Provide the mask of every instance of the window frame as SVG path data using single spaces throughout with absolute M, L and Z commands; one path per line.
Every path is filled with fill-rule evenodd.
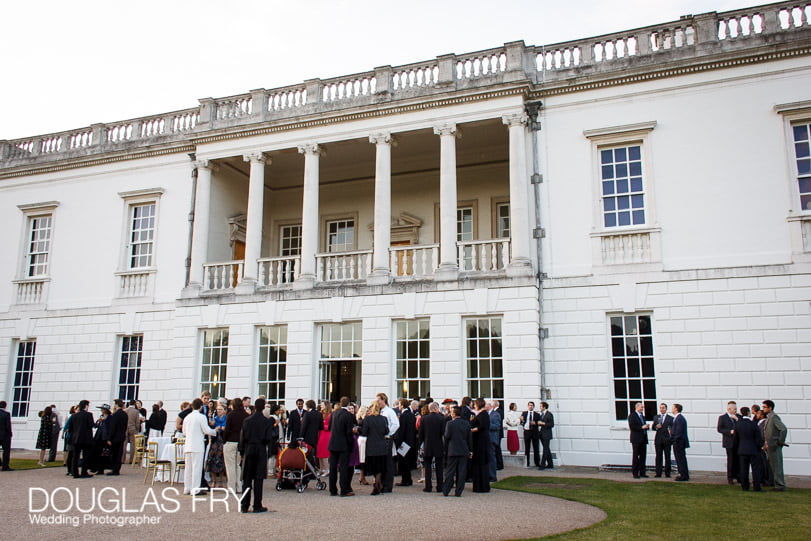
M 479 316 L 471 316 L 462 318 L 462 340 L 463 364 L 465 393 L 473 398 L 481 397 L 487 399 L 493 399 L 504 400 L 505 390 L 504 349 L 504 316 L 499 313 Z M 489 367 L 490 377 L 481 377 L 478 372 L 481 367 L 477 362 L 477 375 L 472 378 L 470 366 L 471 357 L 469 353 L 469 341 L 482 339 L 478 336 L 473 340 L 468 334 L 468 323 L 473 321 L 490 320 L 499 320 L 500 334 L 498 338 L 501 343 L 501 357 L 492 355 L 493 350 L 491 342 L 490 347 L 491 356 L 479 357 L 477 352 L 476 360 L 480 362 L 483 358 L 488 358 L 490 362 Z M 472 381 L 480 382 L 489 380 L 491 389 L 490 396 L 481 396 L 481 393 L 474 393 L 471 387 Z M 501 396 L 493 396 L 493 381 L 501 381 Z M 500 359 L 500 377 L 494 376 L 494 359 Z M 488 323 L 488 341 L 492 342 L 492 324 Z M 481 384 L 477 383 L 477 389 L 481 391 Z
M 32 281 L 36 282 L 49 281 L 53 271 L 53 257 L 56 232 L 56 209 L 60 204 L 57 200 L 37 203 L 17 205 L 22 213 L 22 219 L 18 262 L 16 282 L 23 282 Z M 32 276 L 28 276 L 29 262 L 29 249 L 31 241 L 31 227 L 33 220 L 46 217 L 50 217 L 50 231 L 48 247 L 47 269 L 45 273 Z
M 9 378 L 10 388 L 9 412 L 12 419 L 27 419 L 30 411 L 31 397 L 33 389 L 33 383 L 36 360 L 36 351 L 37 339 L 29 337 L 25 339 L 17 339 L 12 341 L 12 351 L 10 372 L 11 378 Z M 33 351 L 28 355 L 20 356 L 20 348 L 25 344 L 33 344 Z M 15 399 L 18 389 L 23 390 L 27 390 L 27 400 L 23 401 Z M 26 368 L 20 368 L 20 361 L 26 357 L 30 358 L 30 365 Z M 19 372 L 21 382 L 27 373 L 28 378 L 25 385 L 17 385 Z M 21 414 L 18 408 L 21 402 L 24 406 L 24 412 Z
M 160 203 L 161 197 L 165 190 L 161 188 L 150 188 L 117 193 L 123 199 L 123 221 L 121 231 L 119 266 L 119 273 L 142 273 L 155 272 L 158 264 L 158 242 L 160 223 Z M 135 207 L 143 206 L 154 204 L 154 213 L 151 244 L 151 260 L 150 265 L 141 267 L 133 267 L 131 263 L 133 255 L 132 250 L 133 216 Z
M 471 207 L 472 211 L 473 241 L 480 240 L 479 233 L 479 224 L 478 199 L 473 199 L 471 200 L 461 200 L 457 201 L 455 214 L 457 215 L 455 222 L 457 225 L 457 238 L 456 242 L 471 242 L 469 241 L 458 241 L 458 213 L 460 209 Z M 439 243 L 441 233 L 440 228 L 441 224 L 440 207 L 440 202 L 434 202 L 434 243 Z
M 141 373 L 143 366 L 143 334 L 129 334 L 125 335 L 119 335 L 118 352 L 116 368 L 117 368 L 116 393 L 117 397 L 127 402 L 138 399 L 140 391 L 140 383 Z M 137 354 L 137 365 L 134 369 L 131 366 L 123 367 L 124 355 L 132 356 L 133 354 Z M 130 347 L 125 352 L 124 345 L 127 338 L 132 345 L 132 339 L 138 339 L 139 350 L 134 350 Z M 135 383 L 129 383 L 129 374 L 134 371 L 135 375 Z M 134 389 L 134 395 L 126 391 L 122 397 L 122 391 L 126 389 Z M 121 382 L 122 375 L 126 370 L 127 376 L 124 383 Z
M 509 197 L 494 197 L 491 201 L 491 239 L 507 238 L 511 238 L 511 234 L 504 236 L 498 234 L 500 225 L 501 218 L 499 215 L 499 208 L 506 206 L 508 210 L 507 219 L 511 221 L 511 216 L 509 211 L 511 208 L 511 203 Z M 511 232 L 511 222 L 507 230 Z
M 227 396 L 224 391 L 227 387 L 227 373 L 230 344 L 230 327 L 201 328 L 199 334 L 200 345 L 198 358 L 199 360 L 197 373 L 198 377 L 197 384 L 198 393 L 208 390 L 213 398 L 218 398 L 222 396 Z M 217 363 L 210 362 L 206 363 L 206 333 L 210 332 L 225 333 L 226 340 L 226 344 L 222 346 L 222 338 L 219 346 L 213 346 L 209 349 L 216 350 L 225 351 L 225 362 L 222 362 L 222 353 L 219 354 Z M 217 366 L 217 388 L 216 392 L 212 388 L 213 379 L 212 377 L 213 373 L 212 368 Z M 207 366 L 210 367 L 208 380 L 203 378 L 204 371 Z M 224 371 L 224 377 L 219 377 Z
M 277 325 L 265 325 L 257 327 L 256 332 L 257 341 L 256 348 L 257 355 L 256 376 L 256 396 L 264 395 L 268 402 L 284 403 L 286 394 L 287 359 L 289 350 L 289 332 L 287 323 Z M 262 330 L 273 330 L 278 339 L 274 346 L 269 343 L 263 347 L 262 340 Z M 276 379 L 262 378 L 262 366 L 267 366 L 267 375 L 270 376 L 271 365 L 276 367 Z M 272 349 L 276 349 L 276 360 L 271 362 L 270 355 Z M 271 385 L 276 385 L 276 394 L 270 394 Z M 263 355 L 263 349 L 267 349 L 267 354 Z M 284 378 L 280 376 L 282 366 Z M 262 385 L 266 385 L 264 391 Z M 283 335 L 284 341 L 280 340 Z M 263 361 L 264 357 L 268 361 Z M 282 350 L 284 354 L 282 359 Z
M 346 213 L 340 213 L 321 216 L 320 245 L 324 254 L 336 254 L 357 251 L 358 249 L 359 236 L 360 232 L 358 212 L 350 212 Z M 353 241 L 350 248 L 341 252 L 329 252 L 329 233 L 328 228 L 330 223 L 341 221 L 351 221 L 354 223 L 354 228 Z
M 276 224 L 275 230 L 277 234 L 276 238 L 277 244 L 275 252 L 278 257 L 285 257 L 289 258 L 300 257 L 301 253 L 301 244 L 303 236 L 303 225 L 301 220 L 294 220 L 292 221 L 278 221 Z M 284 237 L 283 230 L 292 227 L 297 227 L 300 229 L 299 240 L 298 253 L 290 255 L 283 254 L 284 249 L 283 244 Z
M 811 249 L 811 210 L 803 210 L 801 206 L 801 200 L 798 182 L 799 172 L 797 168 L 796 155 L 793 132 L 793 127 L 798 124 L 811 123 L 811 100 L 795 102 L 774 105 L 774 109 L 777 114 L 781 115 L 783 124 L 786 171 L 788 214 L 786 219 L 789 224 L 792 250 L 798 260 L 807 261 L 811 260 L 809 253 Z
M 430 396 L 431 382 L 431 322 L 429 317 L 422 318 L 393 320 L 393 347 L 394 369 L 394 382 L 397 396 L 413 398 L 418 396 L 422 398 Z M 417 356 L 409 356 L 408 344 L 417 343 Z M 417 338 L 409 339 L 409 328 L 412 324 L 417 326 Z M 409 363 L 416 363 L 417 373 L 416 377 L 409 377 Z M 404 339 L 400 339 L 400 326 L 405 326 Z M 427 355 L 423 355 L 421 347 L 423 343 L 427 344 Z M 399 352 L 401 342 L 405 344 L 403 357 Z M 411 382 L 416 384 L 416 393 L 411 392 Z M 423 330 L 427 331 L 427 337 L 422 337 Z M 405 363 L 401 372 L 401 363 Z M 426 363 L 423 368 L 422 363 Z
M 645 406 L 645 413 L 646 419 L 651 420 L 658 410 L 659 396 L 657 381 L 656 358 L 656 337 L 653 313 L 649 311 L 639 311 L 630 313 L 610 312 L 606 314 L 607 355 L 609 370 L 609 382 L 611 401 L 612 423 L 621 426 L 627 423 L 627 417 L 633 410 L 633 403 L 642 402 Z M 632 377 L 628 375 L 628 357 L 627 353 L 623 355 L 625 375 L 620 377 L 616 376 L 614 368 L 615 358 L 613 347 L 613 339 L 621 337 L 625 344 L 628 337 L 637 337 L 637 343 L 641 345 L 641 337 L 649 337 L 651 344 L 650 355 L 644 355 L 641 348 L 636 356 L 639 360 L 639 376 Z M 633 335 L 626 334 L 625 321 L 626 317 L 636 317 L 637 333 Z M 612 333 L 612 318 L 623 318 L 623 334 L 615 337 Z M 640 398 L 631 398 L 629 382 L 632 378 L 639 381 Z M 650 325 L 649 333 L 639 334 L 639 317 L 647 317 Z M 643 367 L 643 358 L 650 357 L 654 376 L 644 376 Z M 617 402 L 625 401 L 627 409 L 627 415 L 619 420 L 616 415 Z M 625 381 L 626 397 L 618 397 L 616 391 L 616 382 L 619 380 Z M 653 381 L 653 397 L 646 397 L 644 381 Z

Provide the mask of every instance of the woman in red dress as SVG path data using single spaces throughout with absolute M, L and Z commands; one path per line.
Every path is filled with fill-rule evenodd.
M 319 467 L 322 472 L 328 472 L 329 470 L 328 460 L 330 455 L 328 448 L 330 438 L 329 423 L 332 407 L 328 401 L 324 401 L 319 405 L 323 420 L 323 428 L 321 432 L 320 430 L 318 444 L 316 450 L 316 456 L 319 460 Z
M 520 413 L 518 412 L 516 403 L 510 403 L 509 410 L 506 414 L 504 421 L 507 429 L 507 449 L 511 455 L 516 455 L 520 448 L 520 443 L 518 435 L 518 429 L 520 425 Z

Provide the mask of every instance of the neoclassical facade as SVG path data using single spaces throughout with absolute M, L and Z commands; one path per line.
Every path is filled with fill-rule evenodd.
M 729 399 L 748 405 L 771 397 L 790 430 L 786 471 L 807 473 L 811 456 L 811 33 L 808 5 L 784 2 L 738 11 L 685 16 L 677 21 L 564 43 L 531 47 L 519 41 L 476 53 L 442 56 L 423 62 L 201 101 L 196 108 L 0 143 L 0 222 L 5 253 L 0 268 L 0 395 L 11 405 L 16 447 L 34 447 L 40 408 L 55 402 L 61 411 L 81 399 L 107 403 L 113 397 L 163 400 L 172 416 L 181 401 L 208 389 L 216 396 L 265 396 L 291 405 L 298 398 L 371 400 L 381 390 L 395 397 L 495 397 L 524 407 L 528 400 L 549 402 L 557 421 L 553 450 L 562 465 L 624 464 L 630 459 L 626 415 L 637 400 L 653 415 L 659 402 L 682 402 L 690 427 L 692 468 L 722 470 L 726 459 L 714 423 Z

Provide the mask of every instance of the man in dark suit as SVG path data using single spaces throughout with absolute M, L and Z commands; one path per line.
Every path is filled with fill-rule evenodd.
M 655 432 L 654 445 L 655 443 L 655 477 L 660 478 L 664 470 L 665 477 L 670 478 L 672 469 L 671 462 L 671 443 L 670 432 L 672 427 L 673 419 L 667 412 L 667 404 L 661 403 L 659 407 L 659 413 L 654 421 L 654 424 L 652 428 Z
M 74 478 L 89 478 L 93 476 L 88 473 L 88 469 L 93 443 L 93 430 L 94 422 L 92 414 L 88 411 L 89 401 L 83 400 L 79 402 L 78 409 L 71 419 L 71 437 L 75 455 L 74 464 L 74 468 L 72 473 Z M 81 475 L 78 469 L 81 464 Z
M 738 477 L 743 491 L 749 491 L 749 470 L 751 465 L 754 491 L 761 492 L 761 469 L 760 452 L 764 442 L 760 428 L 749 417 L 749 408 L 743 406 L 741 410 L 741 417 L 736 424 L 737 450 L 740 466 Z
M 288 441 L 295 441 L 300 437 L 303 418 L 305 413 L 304 406 L 304 400 L 300 398 L 296 400 L 296 409 L 290 412 L 288 418 L 287 431 Z
M 413 484 L 411 470 L 415 467 L 417 450 L 416 445 L 416 417 L 408 400 L 401 398 L 400 403 L 402 410 L 399 418 L 400 424 L 400 429 L 395 439 L 395 445 L 399 448 L 404 443 L 410 447 L 408 451 L 405 455 L 398 454 L 398 472 L 401 476 L 401 480 L 396 486 L 410 486 Z
M 115 399 L 113 403 L 113 412 L 110 418 L 109 425 L 109 439 L 107 442 L 111 450 L 112 470 L 106 475 L 119 475 L 123 456 L 124 446 L 127 436 L 128 416 L 124 409 L 124 402 L 120 399 Z
M 425 473 L 425 486 L 422 492 L 432 492 L 432 469 L 435 469 L 437 484 L 436 492 L 440 492 L 444 481 L 443 472 L 443 457 L 444 453 L 443 436 L 447 418 L 439 413 L 439 404 L 433 402 L 428 405 L 429 413 L 421 418 L 419 432 L 419 440 L 425 445 L 423 450 Z
M 501 443 L 504 437 L 503 419 L 504 420 L 503 410 L 500 406 L 500 401 L 495 399 L 493 410 L 495 412 L 502 418 L 502 426 L 498 430 L 498 441 L 495 450 L 496 470 L 500 471 L 504 469 L 503 456 L 502 454 Z
M 268 418 L 264 416 L 266 401 L 262 398 L 257 398 L 254 404 L 255 408 L 253 414 L 246 418 L 243 422 L 238 449 L 244 460 L 243 471 L 243 490 L 240 509 L 242 513 L 247 513 L 251 497 L 253 494 L 253 513 L 267 512 L 267 508 L 263 506 L 263 483 L 267 475 L 267 465 L 268 461 L 267 448 L 273 436 L 274 423 Z
M 543 448 L 543 452 L 539 469 L 553 469 L 553 462 L 550 447 L 551 440 L 553 437 L 554 417 L 552 413 L 548 411 L 548 402 L 541 402 L 540 405 L 541 410 L 538 423 L 540 427 L 540 441 Z
M 340 409 L 332 413 L 329 423 L 330 437 L 328 449 L 330 453 L 329 462 L 330 469 L 329 476 L 329 485 L 330 495 L 338 496 L 338 478 L 340 472 L 340 496 L 355 496 L 350 485 L 354 469 L 349 466 L 349 461 L 354 445 L 353 431 L 355 430 L 355 417 L 348 409 L 350 402 L 349 398 L 345 396 L 340 399 Z
M 0 445 L 3 449 L 2 462 L 2 471 L 11 471 L 10 465 L 10 450 L 12 435 L 11 417 L 9 413 L 6 409 L 7 403 L 4 401 L 0 401 Z
M 472 434 L 469 421 L 461 417 L 463 408 L 455 407 L 451 411 L 452 420 L 446 423 L 444 435 L 444 446 L 446 462 L 446 471 L 442 491 L 444 496 L 448 496 L 452 487 L 456 486 L 455 495 L 459 498 L 463 492 L 467 473 L 467 464 L 472 455 Z
M 737 439 L 736 426 L 740 418 L 737 413 L 737 406 L 735 401 L 729 401 L 727 405 L 727 412 L 719 416 L 717 424 L 717 432 L 722 434 L 722 446 L 725 450 L 727 459 L 726 463 L 728 484 L 732 484 L 739 479 L 739 469 L 737 447 Z
M 644 410 L 642 402 L 637 402 L 634 407 L 635 411 L 630 414 L 628 418 L 628 423 L 630 431 L 630 442 L 632 445 L 632 473 L 634 478 L 647 477 L 645 471 L 646 455 L 648 440 L 648 436 L 647 431 L 649 427 L 644 417 Z
M 673 425 L 671 432 L 672 445 L 679 475 L 674 479 L 677 481 L 689 481 L 689 471 L 686 456 L 686 449 L 690 447 L 687 431 L 687 424 L 686 420 L 682 414 L 683 408 L 682 404 L 673 404 L 671 412 L 674 416 Z
M 315 464 L 316 450 L 319 438 L 319 433 L 323 428 L 323 419 L 321 414 L 317 411 L 315 401 L 310 399 L 306 403 L 306 410 L 303 415 L 299 434 L 299 438 L 309 445 L 308 459 Z
M 764 446 L 771 469 L 774 491 L 785 491 L 786 487 L 783 470 L 783 465 L 782 448 L 789 446 L 785 443 L 787 436 L 787 428 L 780 418 L 774 411 L 774 402 L 770 400 L 764 400 L 762 403 L 762 410 L 766 416 L 766 421 L 763 426 Z
M 488 467 L 490 482 L 497 482 L 497 449 L 500 445 L 500 439 L 499 434 L 503 424 L 501 416 L 497 409 L 498 402 L 495 400 L 489 400 L 486 407 L 490 418 L 488 435 L 489 433 L 490 444 L 488 460 Z
M 540 414 L 534 410 L 535 404 L 531 400 L 527 405 L 528 409 L 521 414 L 520 421 L 524 429 L 525 450 L 526 462 L 526 466 L 530 467 L 530 446 L 532 446 L 534 453 L 534 463 L 535 467 L 540 467 L 539 434 L 539 428 Z

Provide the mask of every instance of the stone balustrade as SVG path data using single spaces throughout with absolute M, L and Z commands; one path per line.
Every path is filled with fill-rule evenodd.
M 460 271 L 488 272 L 501 270 L 505 268 L 509 262 L 510 252 L 510 238 L 499 239 L 457 242 L 458 256 L 458 263 Z
M 365 280 L 372 271 L 372 250 L 358 251 L 316 254 L 316 258 L 317 280 L 321 282 L 342 281 Z
M 262 258 L 258 260 L 258 270 L 257 287 L 276 287 L 290 284 L 295 281 L 299 274 L 301 257 L 297 256 L 290 257 L 280 257 Z
M 24 305 L 29 304 L 40 304 L 44 296 L 43 294 L 47 280 L 37 280 L 28 279 L 16 281 L 17 289 L 16 304 Z
M 118 298 L 124 298 L 142 297 L 148 295 L 149 287 L 150 271 L 128 271 L 119 273 L 119 287 Z
M 760 47 L 767 48 L 777 40 L 796 41 L 801 45 L 811 37 L 811 4 L 806 2 L 780 2 L 746 9 L 683 16 L 676 21 L 584 39 L 542 46 L 527 46 L 521 41 L 474 53 L 441 55 L 435 59 L 397 67 L 383 66 L 367 72 L 324 80 L 312 79 L 300 84 L 270 90 L 258 89 L 236 96 L 200 99 L 197 107 L 181 111 L 107 124 L 98 124 L 69 131 L 0 142 L 0 177 L 13 173 L 3 171 L 17 167 L 121 150 L 134 151 L 139 147 L 166 145 L 187 148 L 189 139 L 223 128 L 250 127 L 263 123 L 281 122 L 322 112 L 383 104 L 418 97 L 429 97 L 459 90 L 487 90 L 498 85 L 527 86 L 539 96 L 573 91 L 581 79 L 585 85 L 612 77 L 625 77 L 631 69 L 663 70 L 673 63 L 705 63 L 711 55 L 738 53 L 744 58 Z
M 390 247 L 390 267 L 392 275 L 396 278 L 401 278 L 410 277 L 414 279 L 432 277 L 434 272 L 439 267 L 439 244 L 433 244 L 429 245 L 410 246 Z
M 218 292 L 235 288 L 242 280 L 244 268 L 244 260 L 234 260 L 225 262 L 207 263 L 203 265 L 203 290 L 207 292 Z

